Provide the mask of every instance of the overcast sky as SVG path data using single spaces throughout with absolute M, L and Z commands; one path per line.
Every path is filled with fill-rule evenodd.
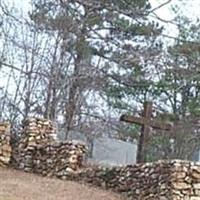
M 189 17 L 194 18 L 200 17 L 199 11 L 200 9 L 200 0 L 172 0 L 171 3 L 170 3 L 163 7 L 158 10 L 157 9 L 157 14 L 159 14 L 159 16 L 169 20 L 174 18 L 173 17 L 172 12 L 170 12 L 170 7 L 177 4 L 180 5 L 182 5 L 182 9 L 180 11 L 184 12 L 184 16 L 185 15 Z M 163 3 L 169 1 L 167 0 L 149 0 L 152 5 L 152 7 L 156 7 L 162 4 Z
M 165 19 L 171 19 L 173 18 L 172 14 L 169 10 L 169 9 L 172 5 L 179 4 L 179 5 L 182 4 L 183 6 L 183 8 L 184 14 L 192 18 L 195 17 L 200 17 L 199 11 L 200 9 L 200 0 L 172 0 L 168 5 L 163 7 L 158 10 L 157 9 L 157 14 L 159 14 L 159 16 L 164 18 Z M 22 8 L 26 10 L 30 9 L 29 0 L 7 0 L 7 2 L 14 3 L 19 7 L 17 8 Z M 167 0 L 149 0 L 152 6 L 152 7 L 156 7 L 163 3 L 169 1 Z
M 171 20 L 174 18 L 175 14 L 171 11 L 171 7 L 177 4 L 180 5 L 182 5 L 180 11 L 178 12 L 183 12 L 183 14 L 191 18 L 196 19 L 198 16 L 200 19 L 199 9 L 200 11 L 200 0 L 171 0 L 171 2 L 157 10 L 156 9 L 156 14 L 161 18 L 165 20 Z M 26 12 L 31 9 L 30 3 L 29 5 L 30 0 L 7 0 L 8 3 L 9 1 L 12 5 L 13 4 L 17 5 L 18 8 L 24 10 L 26 14 Z M 168 2 L 168 0 L 149 0 L 153 8 L 157 7 L 162 4 L 166 2 Z M 175 35 L 176 33 L 176 31 L 174 32 L 175 27 L 171 27 L 174 25 L 167 24 L 163 24 L 168 26 L 171 33 Z M 170 30 L 173 29 L 173 31 Z
M 199 9 L 200 11 L 200 0 L 172 0 L 170 3 L 164 6 L 157 10 L 156 9 L 156 14 L 162 19 L 168 21 L 170 21 L 174 19 L 175 15 L 171 9 L 173 6 L 178 5 L 180 6 L 179 14 L 183 14 L 183 15 L 188 17 L 192 19 L 190 20 L 195 20 L 198 18 L 200 18 Z M 165 30 L 166 34 L 170 35 L 175 37 L 177 35 L 178 31 L 176 26 L 170 23 L 162 23 L 160 20 L 159 22 L 165 26 Z M 153 8 L 155 8 L 162 4 L 166 2 L 168 2 L 168 0 L 149 0 Z

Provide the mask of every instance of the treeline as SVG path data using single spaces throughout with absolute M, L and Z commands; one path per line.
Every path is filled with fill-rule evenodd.
M 40 0 L 31 0 L 29 12 L 22 12 L 16 5 L 12 5 L 5 1 L 1 1 L 0 6 L 1 23 L 0 71 L 1 82 L 0 87 L 0 120 L 9 120 L 14 127 L 29 116 L 35 116 L 47 118 L 58 123 L 62 130 L 64 139 L 68 138 L 70 131 L 82 132 L 90 143 L 94 137 L 105 135 L 112 137 L 117 137 L 123 140 L 138 140 L 139 127 L 118 122 L 121 113 L 137 114 L 141 112 L 142 104 L 149 99 L 155 103 L 156 117 L 163 120 L 169 120 L 176 124 L 177 129 L 173 137 L 161 132 L 156 133 L 149 145 L 149 159 L 166 158 L 182 158 L 189 159 L 199 147 L 198 125 L 197 120 L 200 114 L 200 83 L 199 67 L 200 59 L 200 37 L 199 20 L 192 21 L 182 13 L 178 13 L 173 21 L 164 23 L 156 14 L 157 9 L 161 9 L 166 3 L 153 9 L 148 0 L 107 0 L 103 1 L 93 0 L 70 0 L 66 1 Z M 178 34 L 176 38 L 164 33 L 169 23 L 176 27 Z M 178 6 L 172 9 L 176 13 Z

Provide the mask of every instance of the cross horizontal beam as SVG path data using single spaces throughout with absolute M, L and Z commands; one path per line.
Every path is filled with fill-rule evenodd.
M 164 123 L 159 121 L 151 120 L 145 117 L 139 117 L 133 116 L 123 115 L 120 117 L 120 121 L 128 122 L 130 123 L 134 123 L 140 125 L 147 125 L 151 127 L 156 129 L 160 129 L 170 131 L 172 128 L 173 127 L 171 123 Z

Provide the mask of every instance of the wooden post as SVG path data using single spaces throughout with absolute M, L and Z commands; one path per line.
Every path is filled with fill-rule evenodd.
M 157 129 L 166 130 L 170 131 L 172 127 L 173 126 L 169 123 L 166 123 L 155 121 L 151 119 L 152 111 L 152 102 L 145 102 L 144 105 L 143 116 L 141 117 L 130 116 L 126 115 L 122 115 L 120 118 L 121 121 L 138 124 L 142 126 L 141 128 L 141 132 L 140 137 L 138 142 L 138 146 L 137 157 L 136 159 L 138 163 L 141 163 L 146 161 L 147 149 L 147 141 L 149 137 L 150 129 L 151 127 Z

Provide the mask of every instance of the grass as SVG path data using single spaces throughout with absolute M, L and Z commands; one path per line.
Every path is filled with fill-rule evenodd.
M 104 191 L 96 188 L 92 188 L 84 185 L 69 181 L 65 181 L 43 177 L 18 171 L 11 169 L 0 169 L 0 200 L 119 200 L 121 199 L 118 195 L 108 191 Z

